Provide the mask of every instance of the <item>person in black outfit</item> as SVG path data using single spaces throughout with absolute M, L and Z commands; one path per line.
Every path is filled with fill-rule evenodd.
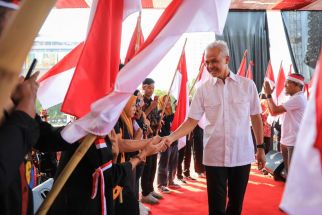
M 157 200 L 163 198 L 161 194 L 155 192 L 154 189 L 153 184 L 156 172 L 157 164 L 157 155 L 152 155 L 147 158 L 144 168 L 141 181 L 142 192 L 142 196 L 141 200 L 143 203 L 156 204 L 160 202 Z M 154 95 L 154 100 L 151 98 L 154 92 L 154 82 L 151 78 L 147 78 L 142 82 L 144 93 L 144 102 L 145 104 L 143 108 L 148 120 L 150 121 L 150 126 L 152 130 L 152 133 L 149 133 L 148 137 L 152 137 L 156 135 L 159 128 L 159 123 L 160 117 L 157 108 L 158 101 L 158 97 Z

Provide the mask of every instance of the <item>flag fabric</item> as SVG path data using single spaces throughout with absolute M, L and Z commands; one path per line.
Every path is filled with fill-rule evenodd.
M 322 69 L 319 64 L 322 62 L 322 58 L 320 55 L 320 60 L 316 68 L 316 74 L 314 80 L 314 85 L 312 89 L 312 93 L 305 111 L 298 135 L 295 149 L 293 155 L 289 173 L 282 199 L 280 207 L 289 214 L 296 215 L 306 214 L 315 215 L 321 214 L 322 208 L 322 200 L 321 196 L 322 194 L 322 146 L 322 84 L 321 80 L 322 74 Z
M 129 62 L 135 55 L 139 50 L 139 49 L 144 42 L 144 39 L 141 27 L 141 12 L 138 17 L 136 26 L 131 39 L 130 42 L 129 46 L 125 59 L 125 64 Z
M 237 74 L 240 76 L 245 77 L 246 73 L 247 60 L 247 56 L 248 52 L 249 51 L 245 50 L 243 56 L 242 60 L 239 67 Z
M 136 56 L 127 64 L 121 70 L 118 75 L 114 91 L 105 97 L 99 100 L 92 105 L 90 113 L 80 119 L 69 125 L 62 131 L 62 135 L 65 140 L 72 143 L 90 133 L 97 135 L 106 135 L 114 126 L 122 110 L 130 97 L 142 81 L 156 66 L 181 37 L 184 33 L 199 32 L 214 32 L 218 34 L 222 33 L 230 4 L 230 1 L 222 0 L 205 0 L 201 1 L 189 0 L 173 0 L 165 10 L 156 25 Z
M 80 55 L 84 46 L 83 42 L 78 45 L 61 60 L 38 80 L 39 88 L 37 92 L 37 96 L 42 106 L 42 108 L 47 109 L 58 104 L 62 103 L 66 94 L 69 85 L 74 73 L 76 64 L 77 64 Z
M 185 120 L 188 114 L 189 106 L 189 97 L 188 92 L 189 94 L 188 85 L 188 80 L 186 62 L 185 52 L 183 46 L 183 51 L 179 61 L 175 79 L 176 85 L 179 86 L 179 91 L 172 95 L 176 98 L 177 102 L 177 105 L 173 121 L 171 127 L 171 131 L 175 131 Z M 178 144 L 178 149 L 180 149 L 184 147 L 186 143 L 186 137 L 184 136 L 185 137 L 179 139 Z
M 281 62 L 279 73 L 277 78 L 276 87 L 276 99 L 277 103 L 281 103 L 283 99 L 284 95 L 283 96 L 284 92 L 284 87 L 286 79 L 282 64 Z
M 51 69 L 42 76 L 38 82 L 40 83 L 39 89 L 37 95 L 43 108 L 47 109 L 48 108 L 63 102 L 72 79 L 77 64 L 83 51 L 84 43 L 82 43 L 76 47 L 59 62 Z M 131 14 L 140 10 L 141 6 L 141 0 L 124 0 L 123 15 L 123 20 L 127 18 Z M 91 28 L 91 24 L 94 18 L 97 5 L 98 1 L 93 1 L 91 15 L 89 23 L 89 29 Z M 108 3 L 104 0 L 104 4 Z M 93 76 L 87 75 L 91 78 Z
M 254 65 L 253 61 L 251 60 L 249 63 L 247 72 L 246 77 L 247 78 L 251 80 L 253 80 L 253 75 L 252 68 Z
M 123 12 L 123 0 L 115 1 L 98 0 L 96 10 L 93 10 L 94 14 L 91 26 L 81 54 L 62 106 L 61 111 L 79 118 L 83 116 L 89 112 L 91 103 L 99 99 L 113 90 L 117 73 L 118 73 L 120 61 L 120 50 Z
M 270 85 L 272 88 L 275 87 L 275 82 L 274 73 L 272 68 L 271 61 L 269 61 L 268 64 L 265 77 L 265 81 L 267 81 L 271 84 Z

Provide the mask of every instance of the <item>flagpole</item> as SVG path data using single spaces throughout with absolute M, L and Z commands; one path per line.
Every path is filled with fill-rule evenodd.
M 188 96 L 189 95 L 191 95 L 192 91 L 193 90 L 196 83 L 198 79 L 203 71 L 202 69 L 203 67 L 203 63 L 200 64 L 200 65 L 198 74 L 196 78 L 193 83 L 192 87 L 190 88 Z
M 3 110 L 16 84 L 24 62 L 29 51 L 38 32 L 54 4 L 55 4 L 56 0 L 48 0 L 44 1 L 34 0 L 26 0 L 22 2 L 19 10 L 16 10 L 5 27 L 0 38 L 0 51 L 1 55 L 0 62 L 0 110 Z M 3 117 L 3 111 L 0 111 L 0 122 Z
M 86 153 L 96 138 L 96 136 L 92 134 L 88 134 L 84 139 L 75 152 L 53 185 L 52 189 L 51 190 L 37 212 L 36 215 L 43 215 L 47 214 L 47 213 L 57 196 L 68 179 L 80 161 Z
M 182 50 L 178 64 L 178 67 L 177 65 L 176 70 L 173 77 L 171 84 L 167 93 L 167 97 L 165 99 L 164 105 L 163 105 L 160 119 L 158 123 L 158 125 L 160 125 L 163 119 L 165 110 L 167 104 L 169 99 L 168 99 L 174 82 L 174 80 L 176 76 L 178 69 L 179 63 L 180 65 L 180 60 L 184 52 L 187 40 L 187 38 L 185 38 L 185 40 Z M 157 135 L 158 134 L 161 127 L 162 126 L 159 126 L 157 131 Z

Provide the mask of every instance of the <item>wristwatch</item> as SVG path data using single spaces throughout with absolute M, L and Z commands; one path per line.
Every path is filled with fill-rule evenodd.
M 265 148 L 265 143 L 260 144 L 256 145 L 257 149 L 264 149 L 265 151 L 266 146 Z
M 272 95 L 271 94 L 267 94 L 266 97 L 267 99 L 272 98 Z

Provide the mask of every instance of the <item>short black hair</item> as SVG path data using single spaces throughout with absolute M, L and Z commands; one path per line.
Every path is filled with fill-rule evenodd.
M 133 94 L 135 95 L 133 96 L 137 96 L 138 95 L 140 91 L 138 90 L 139 89 L 135 90 Z
M 141 83 L 144 85 L 150 85 L 155 83 L 153 79 L 149 78 L 147 78 Z

